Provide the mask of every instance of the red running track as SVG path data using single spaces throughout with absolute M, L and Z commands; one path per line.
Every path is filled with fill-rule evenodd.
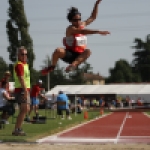
M 141 112 L 115 112 L 111 114 L 94 120 L 79 126 L 72 128 L 68 130 L 55 135 L 44 138 L 37 141 L 37 142 L 44 143 L 109 143 L 150 143 L 150 118 Z

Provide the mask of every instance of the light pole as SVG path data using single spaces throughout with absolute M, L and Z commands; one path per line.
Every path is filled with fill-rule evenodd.
M 47 76 L 47 82 L 48 80 L 47 86 L 49 92 L 50 86 L 50 73 L 48 73 Z M 49 56 L 47 60 L 47 64 L 49 67 Z
M 49 92 L 50 86 L 50 82 L 49 84 L 50 80 L 50 75 L 49 72 L 47 76 L 48 84 L 47 86 L 49 87 L 47 87 Z
M 77 114 L 77 95 L 79 91 L 76 91 L 74 94 L 74 99 L 75 99 L 74 103 L 75 109 L 75 117 Z M 67 94 L 68 93 L 69 94 L 73 94 L 67 91 L 63 91 Z
M 75 117 L 77 113 L 77 106 L 76 108 L 77 104 L 77 95 L 79 91 L 76 91 L 75 94 Z

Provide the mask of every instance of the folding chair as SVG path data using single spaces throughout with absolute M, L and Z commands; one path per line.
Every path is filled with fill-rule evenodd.
M 66 102 L 62 101 L 57 101 L 57 116 L 59 116 L 60 117 L 60 115 L 58 113 L 59 110 L 58 107 L 66 105 Z M 62 114 L 63 112 L 65 110 L 62 110 Z M 61 118 L 62 117 L 64 116 L 61 116 Z

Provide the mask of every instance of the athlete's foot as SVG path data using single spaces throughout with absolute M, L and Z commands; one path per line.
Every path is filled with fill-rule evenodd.
M 76 66 L 75 66 L 71 64 L 67 67 L 66 66 L 66 70 L 65 70 L 67 73 L 76 69 L 78 67 Z
M 41 74 L 43 75 L 47 75 L 48 73 L 53 71 L 55 67 L 56 66 L 51 66 L 47 67 L 41 70 Z

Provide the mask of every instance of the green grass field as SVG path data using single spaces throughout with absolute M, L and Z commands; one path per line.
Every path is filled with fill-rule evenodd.
M 9 120 L 10 124 L 6 125 L 5 124 L 5 128 L 0 130 L 0 140 L 4 142 L 35 142 L 36 140 L 45 136 L 49 136 L 50 135 L 58 132 L 68 128 L 76 125 L 94 118 L 98 116 L 99 116 L 99 112 L 88 112 L 88 119 L 84 119 L 84 117 L 83 113 L 79 114 L 71 114 L 72 120 L 63 119 L 65 120 L 63 120 L 58 117 L 54 119 L 55 118 L 51 118 L 54 116 L 51 111 L 52 110 L 46 110 L 48 111 L 42 110 L 40 108 L 39 113 L 42 116 L 46 116 L 47 118 L 46 123 L 44 124 L 35 124 L 24 122 L 23 126 L 22 127 L 25 132 L 26 132 L 27 136 L 12 136 L 12 132 L 14 128 L 15 124 L 16 117 L 18 112 L 17 111 L 13 118 L 13 120 L 11 116 Z M 33 115 L 32 113 L 31 117 Z M 107 111 L 106 113 L 108 113 Z

